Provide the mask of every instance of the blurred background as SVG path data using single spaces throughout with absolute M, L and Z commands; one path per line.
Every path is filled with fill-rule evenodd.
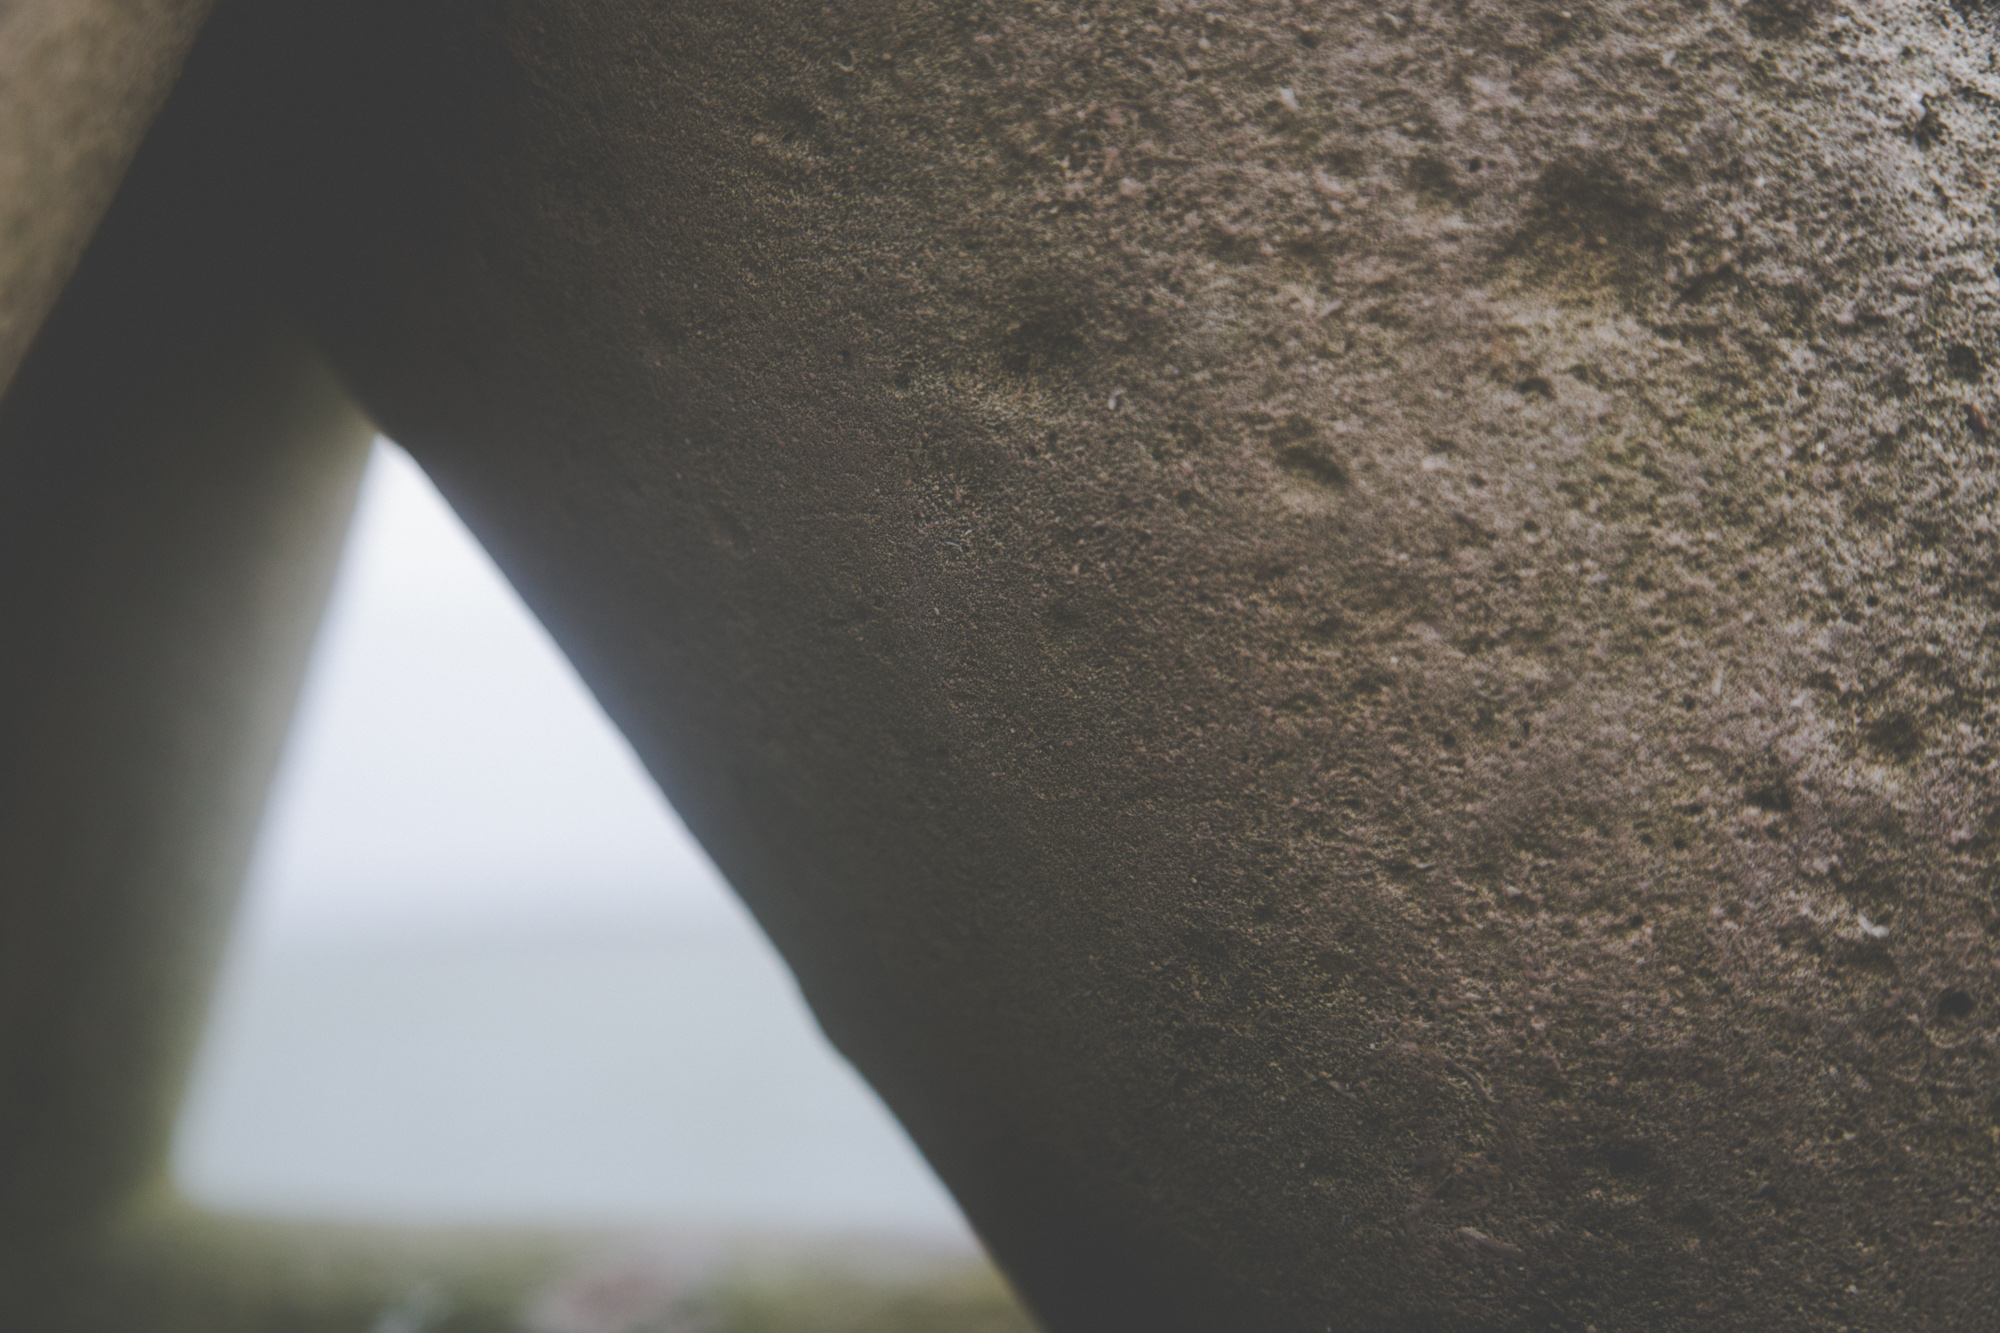
M 656 1229 L 680 1236 L 866 1239 L 885 1249 L 980 1264 L 977 1245 L 945 1190 L 877 1098 L 821 1035 L 784 967 L 556 648 L 413 462 L 392 443 L 378 439 L 175 1137 L 174 1172 L 179 1191 L 203 1208 L 240 1217 L 408 1225 Z

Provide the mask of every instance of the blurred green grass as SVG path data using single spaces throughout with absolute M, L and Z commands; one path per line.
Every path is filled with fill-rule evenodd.
M 92 1249 L 48 1272 L 37 1333 L 455 1333 L 1036 1333 L 1037 1327 L 997 1272 L 978 1255 L 939 1253 L 892 1242 L 802 1238 L 725 1239 L 607 1234 L 391 1230 L 214 1217 L 168 1204 L 129 1215 Z
M 996 1272 L 982 1265 L 925 1279 L 894 1283 L 859 1280 L 837 1274 L 813 1273 L 725 1279 L 716 1293 L 714 1333 L 946 1333 L 1035 1333 L 1035 1326 Z

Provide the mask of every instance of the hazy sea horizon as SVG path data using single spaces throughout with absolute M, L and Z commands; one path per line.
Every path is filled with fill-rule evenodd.
M 877 1233 L 967 1250 L 975 1245 L 955 1205 L 875 1094 L 821 1036 L 781 960 L 759 935 L 718 921 L 619 927 L 615 922 L 554 923 L 272 941 L 239 952 L 222 979 L 175 1138 L 174 1178 L 191 1201 L 219 1211 L 263 1216 L 404 1224 L 630 1227 L 744 1233 Z

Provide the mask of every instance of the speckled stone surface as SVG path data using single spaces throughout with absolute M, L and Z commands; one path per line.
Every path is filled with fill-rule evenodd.
M 1755 0 L 1746 5 L 525 5 L 437 20 L 406 43 L 418 101 L 364 158 L 372 230 L 315 307 L 355 385 L 493 546 L 795 964 L 828 1029 L 899 1110 L 1051 1329 L 1978 1328 L 1999 1304 L 1992 804 L 1996 251 L 1990 179 L 2000 89 L 1987 10 Z
M 831 1035 L 888 1097 L 1053 1331 L 1978 1329 L 2000 1308 L 1993 802 L 1994 467 L 1996 31 L 1989 9 L 1910 3 L 1308 5 L 521 3 L 354 6 L 356 33 L 314 39 L 294 273 L 300 302 L 358 393 L 485 538 L 786 953 Z
M 18 363 L 63 288 L 162 102 L 212 5 L 212 0 L 8 0 L 0 5 L 0 392 L 10 383 Z

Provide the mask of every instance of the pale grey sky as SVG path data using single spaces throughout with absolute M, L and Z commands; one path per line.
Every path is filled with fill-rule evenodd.
M 355 525 L 252 869 L 245 929 L 287 941 L 388 931 L 404 935 L 427 924 L 451 931 L 711 924 L 742 913 L 719 876 L 551 640 L 407 454 L 380 440 L 365 479 Z
M 959 1212 L 882 1104 L 820 1034 L 786 971 L 551 641 L 407 455 L 381 440 L 368 470 L 354 528 L 262 832 L 240 919 L 176 1139 L 176 1177 L 193 1198 L 227 1211 L 404 1222 L 669 1223 L 729 1229 L 891 1229 L 970 1246 Z

